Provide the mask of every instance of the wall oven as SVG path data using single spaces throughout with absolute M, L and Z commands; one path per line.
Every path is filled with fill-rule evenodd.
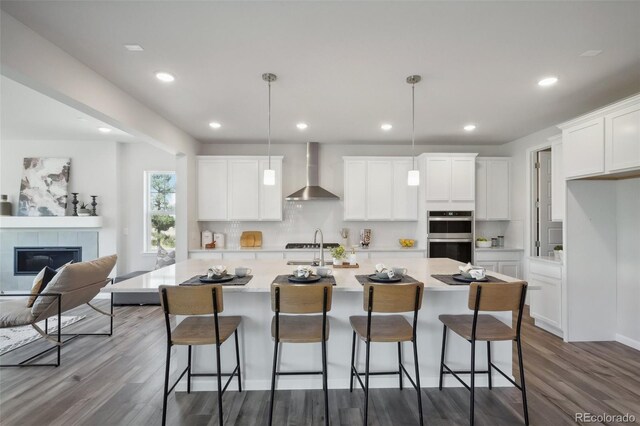
M 474 236 L 474 223 L 472 211 L 429 211 L 427 214 L 427 256 L 430 258 L 449 258 L 466 263 L 468 262 L 473 263 L 474 245 L 473 234 Z

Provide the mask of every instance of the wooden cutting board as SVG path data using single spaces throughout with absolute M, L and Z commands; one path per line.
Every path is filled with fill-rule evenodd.
M 241 247 L 262 247 L 262 231 L 245 231 L 241 233 L 240 244 Z

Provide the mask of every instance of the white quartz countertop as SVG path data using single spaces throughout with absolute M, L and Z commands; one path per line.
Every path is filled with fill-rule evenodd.
M 282 246 L 272 247 L 234 247 L 210 249 L 203 249 L 199 248 L 195 249 L 190 249 L 188 253 L 194 253 L 237 252 L 318 252 L 318 249 L 306 248 L 308 249 L 287 249 Z M 422 252 L 426 249 L 417 247 L 405 248 L 397 246 L 381 246 L 365 249 L 359 247 L 355 249 L 356 253 L 375 252 L 402 252 L 407 251 Z M 325 253 L 328 254 L 330 249 L 325 248 Z M 351 248 L 347 248 L 347 252 L 350 252 Z
M 493 247 L 485 248 L 475 247 L 475 251 L 492 252 L 514 251 L 519 251 L 521 252 L 525 250 L 523 248 L 507 247 Z
M 109 285 L 104 288 L 103 292 L 157 292 L 160 285 L 177 285 L 188 280 L 196 275 L 203 275 L 216 261 L 204 259 L 191 259 L 126 280 L 113 285 Z M 446 284 L 432 277 L 431 274 L 451 274 L 458 273 L 458 266 L 463 264 L 450 259 L 439 258 L 435 259 L 418 258 L 414 259 L 395 259 L 391 258 L 384 261 L 385 265 L 392 267 L 403 267 L 408 269 L 408 275 L 424 283 L 426 291 L 468 291 L 468 286 L 464 285 L 454 286 Z M 224 286 L 224 292 L 269 292 L 271 284 L 277 275 L 290 274 L 297 266 L 287 265 L 287 260 L 277 260 L 225 260 L 224 264 L 231 274 L 236 267 L 243 266 L 251 268 L 253 277 L 249 283 L 243 286 Z M 375 264 L 381 261 L 367 260 L 359 260 L 360 268 L 332 268 L 336 281 L 335 291 L 345 291 L 362 292 L 362 286 L 354 276 L 370 274 L 375 271 Z M 492 272 L 491 275 L 508 282 L 517 281 L 519 279 Z

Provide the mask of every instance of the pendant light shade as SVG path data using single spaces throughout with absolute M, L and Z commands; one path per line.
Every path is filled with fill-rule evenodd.
M 406 78 L 407 84 L 411 84 L 412 102 L 412 170 L 408 171 L 407 182 L 408 186 L 419 186 L 420 182 L 420 175 L 419 171 L 416 167 L 415 162 L 415 84 L 421 81 L 421 75 L 412 75 Z
M 261 78 L 268 83 L 268 168 L 264 170 L 263 180 L 263 184 L 269 186 L 275 185 L 276 178 L 275 171 L 271 167 L 270 149 L 271 141 L 271 82 L 276 81 L 277 77 L 275 74 L 269 73 L 264 73 Z

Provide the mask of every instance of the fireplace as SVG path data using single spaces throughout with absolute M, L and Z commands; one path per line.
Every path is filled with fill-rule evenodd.
M 14 247 L 14 275 L 35 275 L 46 266 L 56 269 L 69 262 L 80 262 L 82 259 L 82 247 Z

